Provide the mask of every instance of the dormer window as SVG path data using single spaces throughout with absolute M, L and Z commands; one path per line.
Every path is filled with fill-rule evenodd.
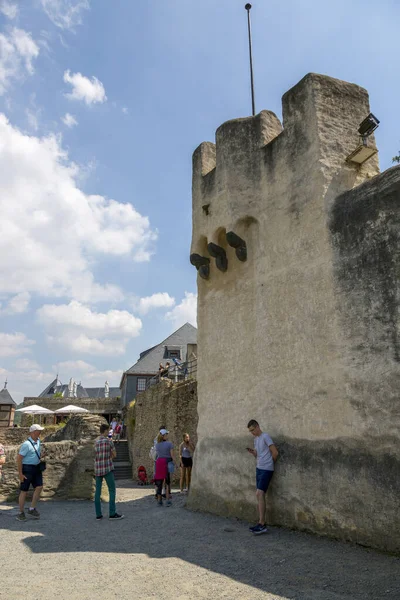
M 181 347 L 179 346 L 166 346 L 165 348 L 164 355 L 163 359 L 174 359 L 181 360 Z

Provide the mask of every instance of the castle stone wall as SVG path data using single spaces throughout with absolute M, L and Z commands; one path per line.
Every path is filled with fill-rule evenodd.
M 145 466 L 149 479 L 153 479 L 154 463 L 148 455 L 161 425 L 165 425 L 169 432 L 169 439 L 174 445 L 176 470 L 172 478 L 172 485 L 179 484 L 180 471 L 179 466 L 179 447 L 184 433 L 188 433 L 196 446 L 197 440 L 197 425 L 198 421 L 197 406 L 197 383 L 194 379 L 184 383 L 174 384 L 167 381 L 162 381 L 158 384 L 150 387 L 146 392 L 138 394 L 134 407 L 129 408 L 126 420 L 128 424 L 128 440 L 132 459 L 133 479 L 137 480 L 137 470 L 140 465 Z
M 376 155 L 361 167 L 346 163 L 346 158 L 359 142 L 357 127 L 370 111 L 368 93 L 361 87 L 311 73 L 283 97 L 283 129 L 274 114 L 263 110 L 258 116 L 227 122 L 217 130 L 216 145 L 206 142 L 195 151 L 193 159 L 193 227 L 192 252 L 210 259 L 209 279 L 198 278 L 198 446 L 189 506 L 255 520 L 255 461 L 244 449 L 252 442 L 246 428 L 249 418 L 256 418 L 277 444 L 281 454 L 268 498 L 268 522 L 331 535 L 390 550 L 400 550 L 399 493 L 400 437 L 398 332 L 399 314 L 399 245 L 400 167 L 380 175 Z M 247 243 L 247 260 L 242 262 L 227 241 L 226 233 L 233 231 Z M 209 252 L 210 241 L 226 251 L 228 269 L 222 272 Z
M 0 429 L 0 443 L 4 445 L 14 446 L 15 445 L 21 445 L 30 435 L 29 431 L 29 427 L 11 427 Z M 50 434 L 57 430 L 58 426 L 54 425 L 46 426 L 41 439 L 43 440 L 45 436 Z

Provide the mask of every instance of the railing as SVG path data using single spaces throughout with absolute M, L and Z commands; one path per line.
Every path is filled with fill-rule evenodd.
M 146 385 L 146 390 L 151 386 L 156 384 L 163 380 L 170 380 L 176 383 L 197 378 L 197 358 L 186 362 L 176 361 L 167 369 L 147 380 Z

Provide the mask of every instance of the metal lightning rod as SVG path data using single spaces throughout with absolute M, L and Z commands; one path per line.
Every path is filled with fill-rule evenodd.
M 252 115 L 255 116 L 255 105 L 254 82 L 253 70 L 252 47 L 251 23 L 250 15 L 250 11 L 253 6 L 248 2 L 245 6 L 246 12 L 247 10 L 248 24 L 249 50 L 250 66 L 251 89 L 252 105 Z

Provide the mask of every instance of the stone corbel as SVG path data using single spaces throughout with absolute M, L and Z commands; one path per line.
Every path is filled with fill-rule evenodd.
M 220 246 L 211 242 L 207 246 L 209 254 L 216 259 L 216 265 L 219 270 L 223 272 L 227 271 L 228 265 L 228 261 L 225 250 Z
M 190 261 L 193 266 L 195 266 L 201 278 L 206 280 L 209 278 L 210 270 L 210 260 L 208 257 L 204 257 L 198 254 L 194 253 L 190 255 Z
M 236 250 L 236 255 L 238 259 L 244 263 L 247 259 L 247 246 L 245 241 L 232 231 L 226 233 L 226 239 L 228 244 Z

